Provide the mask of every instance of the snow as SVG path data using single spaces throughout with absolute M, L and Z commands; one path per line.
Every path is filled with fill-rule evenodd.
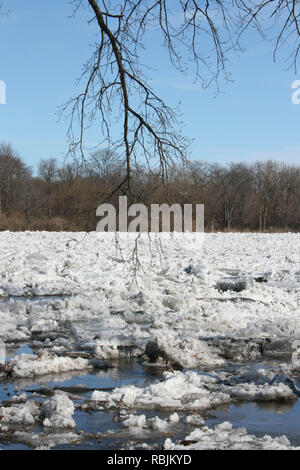
M 285 401 L 296 400 L 297 398 L 291 387 L 292 380 L 286 375 L 281 375 L 271 370 L 250 368 L 250 370 L 246 371 L 243 375 L 231 376 L 228 380 L 224 380 L 222 385 L 218 385 L 217 390 L 226 393 L 228 393 L 232 399 L 242 401 L 254 401 L 258 402 L 271 401 Z M 214 391 L 214 385 L 210 388 Z
M 43 421 L 43 425 L 47 427 L 64 428 L 75 428 L 76 424 L 72 417 L 75 409 L 73 402 L 65 393 L 58 391 L 50 399 L 45 402 L 42 411 Z
M 0 407 L 0 422 L 8 423 L 13 424 L 20 424 L 29 425 L 34 424 L 39 415 L 40 411 L 37 405 L 30 401 L 26 401 L 26 403 L 13 405 L 9 407 Z
M 122 254 L 117 250 L 113 234 L 90 233 L 84 238 L 84 234 L 54 233 L 20 233 L 2 232 L 0 236 L 2 251 L 0 262 L 1 285 L 0 290 L 4 295 L 23 296 L 60 296 L 70 294 L 63 299 L 49 298 L 48 304 L 38 299 L 30 305 L 14 296 L 0 310 L 1 336 L 6 342 L 30 339 L 39 332 L 57 333 L 65 321 L 72 322 L 73 341 L 84 348 L 90 348 L 102 359 L 119 357 L 119 345 L 134 347 L 132 354 L 138 356 L 148 341 L 157 339 L 160 346 L 170 358 L 189 368 L 198 368 L 204 365 L 218 366 L 224 363 L 224 358 L 218 347 L 209 344 L 207 338 L 227 335 L 234 338 L 257 338 L 290 336 L 300 339 L 299 309 L 299 234 L 206 234 L 203 245 L 198 250 L 182 247 L 178 248 L 175 243 L 162 243 L 161 254 L 155 247 L 154 241 L 150 244 L 147 236 L 139 241 L 140 262 L 144 269 L 140 272 L 136 284 L 129 261 L 130 257 L 130 242 L 119 240 Z M 237 279 L 262 276 L 267 274 L 268 282 L 250 284 L 246 291 L 236 292 L 232 291 L 220 292 L 217 288 L 218 281 L 227 275 L 237 275 Z M 98 321 L 94 329 L 85 328 L 87 322 Z M 254 359 L 249 350 L 248 359 Z
M 107 408 L 119 408 L 124 407 L 138 409 L 165 409 L 188 410 L 202 410 L 209 409 L 218 405 L 227 403 L 231 400 L 228 394 L 208 391 L 205 387 L 208 379 L 204 376 L 193 372 L 184 373 L 180 372 L 171 373 L 166 371 L 164 374 L 164 381 L 152 384 L 147 387 L 141 388 L 131 385 L 114 389 L 112 393 L 104 392 L 94 391 L 90 400 L 97 402 L 104 403 Z
M 127 235 L 117 235 L 105 233 L 0 232 L 0 375 L 21 386 L 37 383 L 47 383 L 47 375 L 69 374 L 68 378 L 87 373 L 92 369 L 91 361 L 82 357 L 67 356 L 72 351 L 82 351 L 99 360 L 116 360 L 123 356 L 167 369 L 162 380 L 142 385 L 122 385 L 110 392 L 93 391 L 91 401 L 84 405 L 106 410 L 126 408 L 130 413 L 123 425 L 129 429 L 151 429 L 160 432 L 176 425 L 179 411 L 186 414 L 182 422 L 197 427 L 197 433 L 192 435 L 196 448 L 224 448 L 239 448 L 239 444 L 251 448 L 289 448 L 284 438 L 256 438 L 227 427 L 204 430 L 203 417 L 197 413 L 234 401 L 292 401 L 297 399 L 290 381 L 300 370 L 300 359 L 290 361 L 300 338 L 300 234 L 205 234 L 204 239 L 168 239 L 163 237 L 143 235 L 138 238 L 137 255 L 141 269 L 137 272 L 132 257 L 133 240 Z M 44 428 L 74 428 L 74 404 L 67 395 L 56 393 L 39 414 L 32 399 L 0 407 L 0 425 L 44 423 Z M 271 372 L 250 370 L 243 375 L 239 372 L 222 373 L 228 362 L 245 364 L 277 357 L 287 362 L 282 368 L 277 364 Z M 1 365 L 5 353 L 3 345 L 30 344 L 35 354 L 20 354 Z M 169 420 L 134 415 L 135 410 L 168 410 L 173 413 Z M 145 353 L 148 344 L 157 344 L 157 356 L 154 361 Z M 47 440 L 35 437 L 35 445 L 47 445 Z M 200 370 L 209 370 L 212 376 L 204 375 Z M 181 445 L 168 442 L 166 446 Z
M 45 375 L 53 373 L 59 373 L 71 371 L 78 371 L 90 368 L 88 360 L 79 357 L 74 359 L 66 357 L 51 356 L 47 351 L 42 353 L 39 357 L 35 355 L 23 354 L 14 358 L 9 362 L 8 366 L 11 371 L 11 374 L 15 377 L 22 378 Z
M 170 432 L 174 425 L 177 425 L 179 422 L 179 417 L 177 413 L 173 413 L 168 419 L 162 419 L 157 416 L 153 418 L 146 418 L 146 415 L 138 415 L 130 414 L 128 418 L 123 421 L 123 427 L 128 428 L 131 433 L 139 433 L 147 431 L 153 431 L 157 432 L 162 433 Z
M 202 416 L 193 414 L 194 415 L 190 415 L 186 416 L 185 421 L 188 424 L 194 425 L 198 427 L 199 426 L 203 426 L 205 423 L 205 421 L 203 417 Z
M 251 384 L 244 384 L 238 385 L 232 388 L 230 392 L 230 396 L 234 399 L 242 401 L 261 401 L 292 400 L 296 400 L 297 398 L 288 385 L 283 384 L 269 385 L 256 385 L 249 383 Z
M 5 423 L 11 424 L 30 425 L 40 422 L 46 427 L 59 428 L 74 428 L 76 425 L 72 417 L 75 409 L 74 402 L 63 392 L 57 390 L 53 397 L 46 401 L 44 403 L 42 407 L 39 403 L 28 399 L 22 395 L 13 397 L 10 404 L 5 406 L 0 407 L 0 424 Z
M 180 416 L 176 413 L 171 414 L 168 418 L 164 419 L 157 416 L 152 418 L 148 418 L 144 413 L 139 415 L 132 413 L 128 414 L 128 411 L 124 410 L 120 410 L 119 419 L 122 423 L 122 426 L 120 430 L 116 432 L 111 430 L 111 431 L 106 432 L 112 435 L 116 438 L 126 435 L 126 436 L 131 435 L 131 437 L 136 437 L 140 439 L 142 435 L 146 439 L 150 437 L 164 435 L 172 433 L 176 427 L 177 429 L 180 422 Z
M 246 428 L 239 428 L 233 429 L 231 423 L 225 422 L 215 426 L 213 429 L 207 427 L 197 428 L 185 438 L 185 444 L 180 443 L 178 444 L 172 442 L 170 438 L 166 439 L 164 446 L 164 450 L 250 450 L 300 450 L 300 447 L 293 447 L 285 436 L 277 437 L 273 438 L 269 436 L 265 436 L 261 438 L 247 434 Z
M 28 445 L 36 450 L 48 450 L 55 446 L 65 444 L 71 444 L 80 442 L 81 438 L 77 433 L 68 431 L 69 432 L 63 432 L 47 434 L 43 433 L 34 433 L 22 431 L 15 431 L 13 434 L 13 438 L 16 442 L 20 442 Z

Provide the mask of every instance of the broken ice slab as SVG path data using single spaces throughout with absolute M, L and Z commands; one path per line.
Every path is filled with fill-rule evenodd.
M 249 276 L 247 277 L 239 277 L 241 278 L 231 277 L 223 278 L 217 282 L 217 289 L 224 292 L 227 291 L 232 291 L 239 292 L 252 288 L 254 284 L 254 280 L 253 277 Z
M 0 337 L 0 364 L 5 364 L 6 360 L 6 347 L 4 342 Z
M 239 269 L 220 268 L 219 268 L 217 270 L 222 273 L 224 273 L 229 276 L 232 277 L 236 278 L 237 277 L 241 274 L 241 270 Z

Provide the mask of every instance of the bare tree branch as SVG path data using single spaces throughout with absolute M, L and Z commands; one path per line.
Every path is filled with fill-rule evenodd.
M 189 141 L 181 135 L 176 110 L 170 108 L 152 88 L 143 73 L 140 61 L 144 38 L 150 27 L 162 36 L 172 64 L 180 71 L 187 71 L 187 61 L 194 65 L 196 77 L 205 87 L 218 80 L 220 74 L 229 79 L 226 65 L 229 51 L 242 50 L 240 43 L 241 37 L 252 24 L 264 39 L 274 39 L 274 58 L 284 45 L 293 45 L 288 58 L 296 68 L 300 45 L 299 10 L 300 0 L 234 0 L 230 1 L 164 0 L 126 0 L 114 2 L 107 0 L 77 0 L 73 2 L 75 11 L 87 4 L 93 13 L 92 21 L 96 23 L 99 33 L 95 51 L 85 67 L 81 78 L 86 81 L 83 92 L 67 102 L 62 111 L 69 110 L 70 116 L 69 138 L 71 142 L 70 151 L 75 155 L 79 152 L 81 159 L 85 160 L 85 145 L 86 131 L 98 118 L 101 125 L 102 142 L 120 153 L 126 165 L 126 176 L 121 186 L 130 195 L 131 174 L 133 165 L 140 161 L 146 162 L 148 166 L 158 164 L 162 180 L 166 179 L 169 169 L 176 160 L 185 161 L 188 155 Z M 121 136 L 112 130 L 116 126 L 121 127 Z M 76 132 L 77 118 L 80 124 L 80 132 Z

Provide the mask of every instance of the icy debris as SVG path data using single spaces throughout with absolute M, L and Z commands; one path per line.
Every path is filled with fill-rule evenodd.
M 34 402 L 30 401 L 26 401 L 26 403 L 18 403 L 14 405 L 5 407 L 0 407 L 0 422 L 3 422 L 12 424 L 16 424 L 29 425 L 34 424 L 38 420 L 40 412 L 39 408 Z
M 169 422 L 173 424 L 178 424 L 180 420 L 179 415 L 177 413 L 173 413 L 173 414 L 169 416 Z
M 203 417 L 200 415 L 193 414 L 193 415 L 186 416 L 185 421 L 186 424 L 190 424 L 196 426 L 203 426 L 205 425 L 205 421 Z
M 202 261 L 190 261 L 190 262 L 187 268 L 185 268 L 185 272 L 189 274 L 192 274 L 199 278 L 200 280 L 205 281 L 207 277 L 207 276 L 210 272 L 210 269 L 208 265 Z
M 265 273 L 255 277 L 254 280 L 255 282 L 260 283 L 267 283 L 271 275 L 271 273 Z
M 254 281 L 253 277 L 249 276 L 250 277 L 240 278 L 230 277 L 224 278 L 218 281 L 217 284 L 217 289 L 224 292 L 229 291 L 240 292 L 244 290 L 248 290 L 254 286 Z
M 52 331 L 56 331 L 59 329 L 58 326 L 57 322 L 55 320 L 47 319 L 49 320 L 44 319 L 38 320 L 34 319 L 33 323 L 30 327 L 30 330 L 31 334 L 36 333 Z
M 6 348 L 5 344 L 0 336 L 0 365 L 4 365 L 6 361 Z
M 132 385 L 114 389 L 113 393 L 94 391 L 91 398 L 92 401 L 103 403 L 107 408 L 122 407 L 141 409 L 160 409 L 197 410 L 208 409 L 230 401 L 229 395 L 224 393 L 212 392 L 205 388 L 208 378 L 195 372 L 188 372 L 184 373 L 180 372 L 164 372 L 164 381 L 155 383 L 145 388 L 139 388 Z
M 149 432 L 166 433 L 171 431 L 171 429 L 179 423 L 180 419 L 177 413 L 174 413 L 166 419 L 162 419 L 157 416 L 151 418 L 147 418 L 146 415 L 139 415 L 131 414 L 124 419 L 122 426 L 127 429 L 132 433 Z
M 164 307 L 172 311 L 177 312 L 178 312 L 184 308 L 185 308 L 185 303 L 184 299 L 177 295 L 165 295 L 161 297 L 161 302 L 163 306 Z
M 265 342 L 263 339 L 249 339 L 230 338 L 224 337 L 226 338 L 215 338 L 212 340 L 210 342 L 211 347 L 218 348 L 219 353 L 224 359 L 235 361 L 256 360 L 262 356 L 264 350 L 264 346 Z
M 1 284 L 0 295 L 20 296 L 72 294 L 72 297 L 61 299 L 50 297 L 25 299 L 13 297 L 2 300 L 0 314 L 1 336 L 5 342 L 36 340 L 34 345 L 78 350 L 82 348 L 94 352 L 102 359 L 117 358 L 124 355 L 135 357 L 144 353 L 147 343 L 157 341 L 159 351 L 163 352 L 169 366 L 177 362 L 184 367 L 193 368 L 222 365 L 228 360 L 249 361 L 265 355 L 293 354 L 287 338 L 300 339 L 299 305 L 299 234 L 205 234 L 205 245 L 191 251 L 184 246 L 165 243 L 159 253 L 155 242 L 150 248 L 148 235 L 140 240 L 139 257 L 143 269 L 137 274 L 139 289 L 129 275 L 128 264 L 123 262 L 115 243 L 115 235 L 91 233 L 86 239 L 83 234 L 49 233 L 6 233 L 0 233 L 0 243 L 5 251 L 0 261 Z M 125 406 L 131 410 L 136 406 L 141 409 L 166 407 L 175 411 L 182 409 L 206 409 L 231 398 L 234 391 L 245 398 L 289 396 L 295 384 L 277 380 L 272 382 L 273 378 L 254 380 L 249 377 L 243 382 L 223 383 L 224 389 L 220 392 L 221 383 L 208 382 L 202 377 L 199 384 L 184 374 L 164 377 L 164 382 L 153 384 L 153 388 L 123 387 L 103 396 L 103 408 Z M 16 385 L 32 385 L 38 375 L 39 381 L 48 380 L 44 374 L 76 371 L 76 375 L 84 374 L 90 363 L 82 358 L 43 356 L 21 356 L 6 364 Z M 216 290 L 217 281 L 227 276 L 232 284 L 247 276 L 256 279 L 250 293 Z M 131 247 L 120 239 L 124 260 L 130 260 Z M 289 375 L 300 370 L 300 366 L 296 362 L 285 374 Z M 76 243 L 76 251 L 69 243 L 70 236 L 83 243 Z M 42 260 L 36 254 L 37 250 L 46 258 Z M 155 362 L 165 362 L 160 355 Z M 4 375 L 7 369 L 1 368 L 0 374 Z M 42 330 L 43 334 L 35 335 Z
M 35 253 L 31 253 L 24 259 L 30 264 L 34 264 L 41 265 L 46 264 L 44 263 L 48 261 L 48 258 L 40 253 L 41 252 L 33 252 Z
M 149 420 L 148 419 L 149 428 L 153 430 L 153 431 L 162 432 L 167 432 L 170 428 L 173 423 L 169 422 L 171 421 L 163 420 L 157 416 L 153 418 Z
M 220 366 L 224 364 L 224 359 L 220 357 L 220 350 L 216 347 L 210 347 L 207 341 L 204 341 L 197 338 L 182 337 L 182 329 L 181 331 L 174 328 L 165 329 L 161 328 L 162 329 L 152 329 L 151 334 L 156 338 L 156 342 L 160 351 L 162 351 L 170 364 L 175 363 L 179 364 L 184 367 L 194 369 L 204 365 L 215 366 Z
M 263 385 L 267 384 L 271 385 L 276 377 L 275 371 L 270 369 L 257 369 L 253 367 L 248 370 L 246 370 L 243 374 L 239 375 L 232 375 L 228 372 L 224 372 L 219 374 L 219 378 L 222 378 L 225 385 L 233 386 L 241 384 L 250 383 L 257 385 Z
M 217 386 L 217 390 L 226 393 L 230 394 L 232 399 L 244 401 L 262 401 L 293 400 L 297 399 L 296 387 L 294 382 L 289 376 L 278 373 L 272 370 L 252 368 L 241 375 L 235 375 L 219 382 Z M 210 388 L 214 389 L 214 385 Z
M 44 403 L 41 414 L 43 420 L 43 424 L 45 427 L 66 428 L 75 428 L 76 424 L 72 417 L 75 409 L 74 405 L 66 393 L 57 390 L 53 397 L 52 397 Z
M 74 428 L 76 425 L 72 417 L 75 409 L 73 402 L 70 399 L 67 394 L 61 391 L 56 391 L 53 397 L 44 402 L 43 406 L 36 402 L 30 400 L 23 396 L 19 396 L 13 397 L 11 401 L 0 408 L 0 423 L 30 425 L 40 422 L 46 427 L 61 428 Z
M 9 367 L 13 376 L 15 377 L 22 378 L 45 375 L 53 373 L 59 373 L 71 371 L 78 371 L 91 368 L 87 359 L 80 358 L 60 357 L 51 355 L 47 352 L 43 351 L 40 356 L 24 354 L 14 357 L 9 363 Z
M 123 427 L 130 428 L 145 428 L 146 426 L 146 416 L 144 415 L 138 415 L 130 414 L 128 418 L 123 421 Z
M 121 356 L 126 356 L 132 358 L 141 355 L 143 351 L 143 349 L 133 342 L 130 342 L 130 336 L 126 338 L 125 336 L 119 337 L 118 336 L 111 339 L 101 340 L 96 339 L 96 345 L 94 351 L 96 358 L 104 360 L 109 359 L 117 359 Z
M 50 449 L 58 445 L 77 443 L 83 440 L 81 436 L 74 432 L 70 432 L 48 433 L 39 433 L 41 434 L 27 432 L 23 431 L 15 431 L 13 435 L 13 440 L 19 442 L 20 442 L 35 448 L 41 448 Z
M 194 250 L 168 243 L 163 243 L 163 250 L 159 255 L 156 240 L 151 242 L 147 236 L 140 239 L 139 258 L 144 270 L 138 273 L 140 290 L 134 288 L 128 272 L 128 264 L 120 262 L 120 255 L 116 250 L 114 234 L 101 234 L 91 233 L 83 243 L 76 243 L 76 251 L 69 247 L 70 233 L 32 233 L 28 235 L 5 232 L 0 234 L 1 246 L 7 246 L 7 254 L 18 252 L 13 256 L 4 256 L 0 261 L 0 272 L 7 274 L 0 287 L 7 295 L 57 295 L 69 292 L 73 297 L 62 299 L 48 297 L 26 301 L 14 298 L 4 302 L 0 312 L 1 334 L 4 341 L 26 341 L 30 336 L 30 327 L 34 334 L 42 328 L 47 333 L 68 320 L 70 336 L 65 339 L 71 343 L 76 338 L 77 345 L 96 351 L 100 359 L 115 359 L 126 352 L 125 346 L 132 346 L 131 356 L 142 354 L 147 343 L 160 335 L 159 346 L 170 358 L 185 367 L 196 368 L 202 365 L 221 365 L 223 358 L 216 343 L 208 346 L 198 339 L 204 337 L 228 336 L 238 338 L 280 338 L 290 336 L 300 339 L 299 312 L 299 303 L 297 291 L 299 267 L 295 267 L 295 260 L 299 260 L 299 234 L 205 234 L 205 245 Z M 268 273 L 268 283 L 255 282 L 251 290 L 251 299 L 242 297 L 243 293 L 216 291 L 215 287 L 221 276 L 229 276 L 234 283 L 244 275 L 258 279 Z M 259 347 L 241 354 L 236 350 L 226 352 L 228 358 L 241 356 L 242 360 L 255 359 L 259 353 Z M 130 259 L 130 246 L 120 239 L 124 259 Z M 78 241 L 83 238 L 83 234 L 71 234 Z M 67 278 L 77 275 L 78 282 Z M 187 276 L 184 270 L 185 265 L 191 275 Z M 60 346 L 49 342 L 46 347 Z M 227 350 L 235 348 L 231 342 Z M 288 290 L 283 283 L 292 285 Z M 98 320 L 98 327 L 93 324 L 94 320 Z M 117 346 L 125 347 L 122 352 Z M 41 254 L 44 260 L 40 264 Z
M 149 341 L 146 345 L 144 355 L 149 359 L 150 363 L 168 365 L 174 370 L 182 370 L 183 366 L 177 361 L 175 361 L 170 357 L 168 355 L 165 351 L 159 348 L 157 341 Z
M 279 337 L 269 338 L 267 342 L 264 343 L 264 354 L 269 357 L 281 357 L 285 356 L 289 357 L 292 355 L 293 351 L 293 347 L 292 345 L 293 341 L 291 337 L 287 337 L 283 336 L 284 337 Z
M 237 385 L 230 390 L 229 387 L 222 387 L 221 390 L 230 394 L 231 398 L 238 400 L 245 401 L 261 401 L 292 400 L 296 400 L 297 396 L 293 392 L 289 386 L 282 383 L 271 385 L 257 385 L 249 383 Z
M 299 374 L 300 370 L 300 361 L 298 360 L 294 362 L 289 365 L 287 369 L 290 374 Z M 298 354 L 299 356 L 299 353 Z
M 23 326 L 18 325 L 17 319 L 10 318 L 4 313 L 0 312 L 1 336 L 1 337 L 5 343 L 18 342 L 24 342 L 30 338 L 30 332 Z
M 173 443 L 168 437 L 164 444 L 164 450 L 249 450 L 300 450 L 300 447 L 292 447 L 288 439 L 284 436 L 272 438 L 273 437 L 267 435 L 261 438 L 248 434 L 245 428 L 239 428 L 233 429 L 231 423 L 225 422 L 215 426 L 213 429 L 207 427 L 197 428 L 180 443 Z

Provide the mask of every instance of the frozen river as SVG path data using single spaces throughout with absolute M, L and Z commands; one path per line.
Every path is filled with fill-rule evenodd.
M 203 243 L 183 244 L 175 241 L 139 239 L 136 253 L 128 240 L 107 234 L 33 233 L 4 233 L 0 233 L 0 337 L 7 356 L 0 367 L 0 449 L 57 448 L 113 449 L 238 448 L 286 449 L 300 445 L 299 409 L 300 371 L 300 267 L 299 234 L 206 234 Z

